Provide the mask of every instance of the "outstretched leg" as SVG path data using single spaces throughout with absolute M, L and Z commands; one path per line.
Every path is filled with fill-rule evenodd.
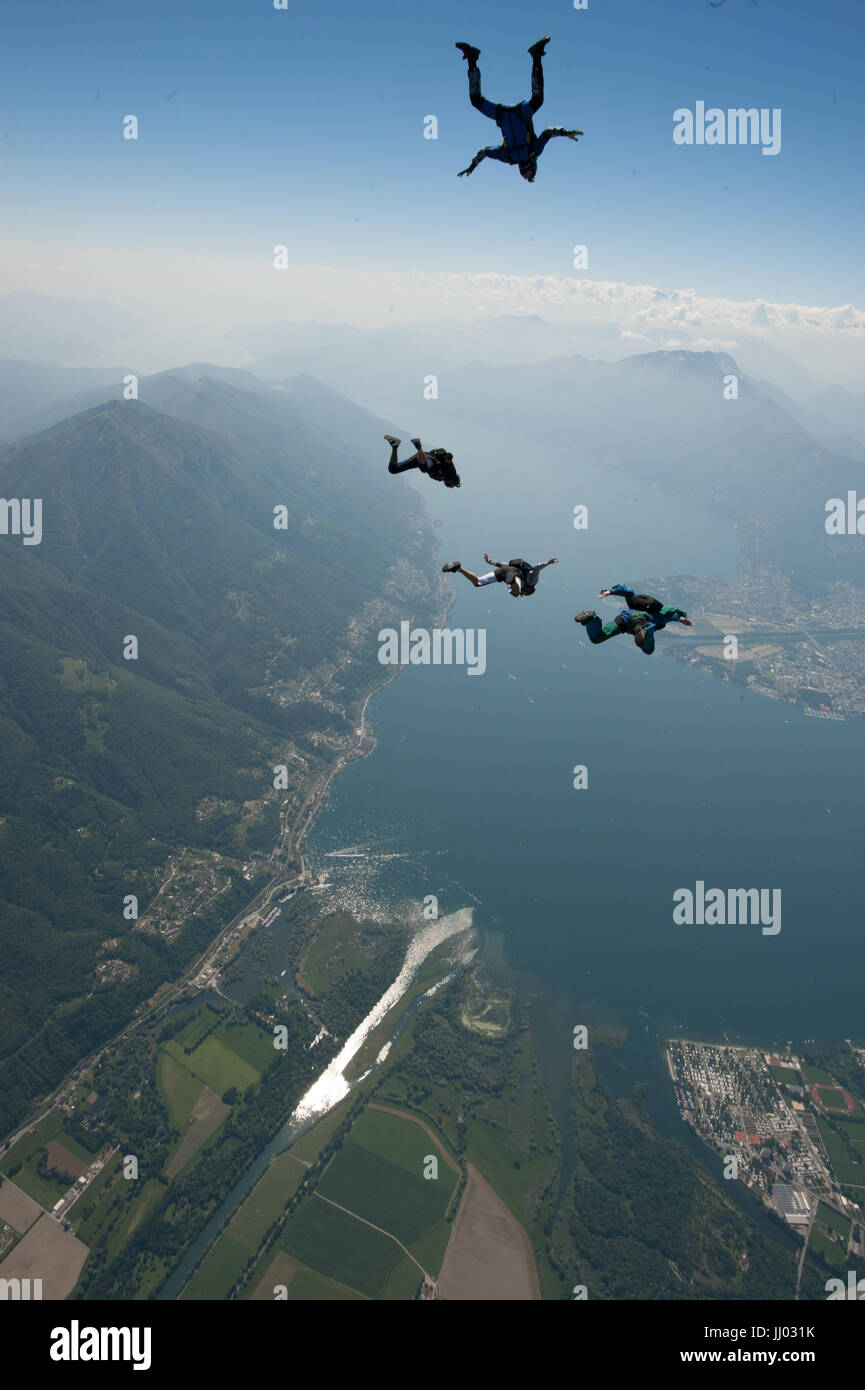
M 481 77 L 477 61 L 480 54 L 480 50 L 466 43 L 457 43 L 456 45 L 468 62 L 469 93 L 472 106 L 486 116 L 496 120 L 497 106 L 483 98 L 481 90 Z
M 420 439 L 416 437 L 412 437 L 411 442 L 416 447 L 416 453 L 417 467 L 425 472 L 429 472 L 429 467 L 427 458 Z
M 533 59 L 531 78 L 531 99 L 527 104 L 531 113 L 535 113 L 543 104 L 544 96 L 544 83 L 542 61 L 546 45 L 549 41 L 549 36 L 545 36 L 528 50 Z
M 418 460 L 417 455 L 413 456 L 401 464 L 398 462 L 397 453 L 398 448 L 401 441 L 397 438 L 389 435 L 385 435 L 385 439 L 391 444 L 391 454 L 388 466 L 388 471 L 392 474 L 396 474 L 416 468 L 420 467 Z
M 484 587 L 496 581 L 495 571 L 492 571 L 488 574 L 481 577 L 466 569 L 461 566 L 460 562 L 453 562 L 442 566 L 442 572 L 447 573 L 460 573 L 475 587 Z
M 627 623 L 622 614 L 604 624 L 598 614 L 591 611 L 585 611 L 575 615 L 575 620 L 585 627 L 588 638 L 595 645 L 600 644 L 618 635 L 627 630 Z

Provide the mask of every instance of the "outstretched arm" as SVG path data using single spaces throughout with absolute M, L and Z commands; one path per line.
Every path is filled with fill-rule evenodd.
M 678 622 L 686 626 L 693 626 L 693 624 L 687 616 L 686 611 L 679 608 L 668 605 L 662 605 L 659 617 L 666 623 L 673 622 Z
M 575 141 L 584 133 L 580 130 L 567 129 L 560 127 L 552 127 L 544 130 L 538 139 L 535 148 L 535 152 L 539 155 L 550 139 L 557 137 L 564 137 Z
M 536 567 L 540 570 L 558 562 L 558 557 L 553 557 L 547 561 L 540 564 Z
M 490 153 L 490 147 L 483 147 L 476 155 L 469 166 L 458 173 L 458 177 L 471 174 L 475 169 Z

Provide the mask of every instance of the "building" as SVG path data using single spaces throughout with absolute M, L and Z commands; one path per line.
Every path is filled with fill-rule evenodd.
M 787 1222 L 793 1225 L 807 1225 L 810 1213 L 810 1207 L 807 1194 L 804 1190 L 783 1184 L 775 1184 L 773 1188 L 773 1196 Z

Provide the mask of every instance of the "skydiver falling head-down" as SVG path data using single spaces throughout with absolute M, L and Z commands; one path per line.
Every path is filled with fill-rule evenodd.
M 502 582 L 506 583 L 513 597 L 531 596 L 535 591 L 540 571 L 550 565 L 557 563 L 557 556 L 535 566 L 522 559 L 512 559 L 506 565 L 492 560 L 485 551 L 484 560 L 494 567 L 489 573 L 479 576 L 461 566 L 460 562 L 453 562 L 442 566 L 442 573 L 460 573 L 475 587 L 483 587 L 493 583 Z
M 544 100 L 542 58 L 550 36 L 546 36 L 527 50 L 533 58 L 531 81 L 532 94 L 530 100 L 509 107 L 487 101 L 481 94 L 481 78 L 477 62 L 481 51 L 466 43 L 456 43 L 468 63 L 469 90 L 472 107 L 496 122 L 502 134 L 502 145 L 495 147 L 485 147 L 480 150 L 467 168 L 459 172 L 459 176 L 470 175 L 483 159 L 491 158 L 507 164 L 518 165 L 520 173 L 528 182 L 533 182 L 537 172 L 537 161 L 550 139 L 559 136 L 575 140 L 584 132 L 560 127 L 549 127 L 538 137 L 533 129 L 532 116 L 542 106 Z
M 659 600 L 649 595 L 637 594 L 625 585 L 617 584 L 600 592 L 599 598 L 614 595 L 623 597 L 627 605 L 614 619 L 604 624 L 594 611 L 584 611 L 575 615 L 575 621 L 583 625 L 592 644 L 600 644 L 625 632 L 633 635 L 635 642 L 647 656 L 655 651 L 655 633 L 671 622 L 678 622 L 685 626 L 693 626 L 684 610 L 667 605 L 662 605 Z
M 435 481 L 443 482 L 447 488 L 460 488 L 461 482 L 453 463 L 453 455 L 443 449 L 424 451 L 419 438 L 412 438 L 411 442 L 416 448 L 416 453 L 402 463 L 398 462 L 397 451 L 401 441 L 392 435 L 384 435 L 391 447 L 391 456 L 387 470 L 393 475 L 414 469 L 418 469 Z

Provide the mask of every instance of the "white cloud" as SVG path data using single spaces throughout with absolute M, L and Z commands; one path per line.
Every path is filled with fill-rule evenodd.
M 439 273 L 309 265 L 274 271 L 267 247 L 257 261 L 116 247 L 65 246 L 63 268 L 50 246 L 0 241 L 0 292 L 22 289 L 50 295 L 107 300 L 139 314 L 147 326 L 133 338 L 107 346 L 104 361 L 132 360 L 143 370 L 154 370 L 197 358 L 228 364 L 238 362 L 237 340 L 224 337 L 242 324 L 290 322 L 350 323 L 361 327 L 428 322 L 448 318 L 469 322 L 494 314 L 535 315 L 568 329 L 603 356 L 618 342 L 621 354 L 638 345 L 650 350 L 673 341 L 683 347 L 718 345 L 735 356 L 766 352 L 768 363 L 783 354 L 812 376 L 865 384 L 865 312 L 851 305 L 819 306 L 731 300 L 701 293 L 695 288 L 671 288 L 550 275 L 520 276 L 495 273 Z

